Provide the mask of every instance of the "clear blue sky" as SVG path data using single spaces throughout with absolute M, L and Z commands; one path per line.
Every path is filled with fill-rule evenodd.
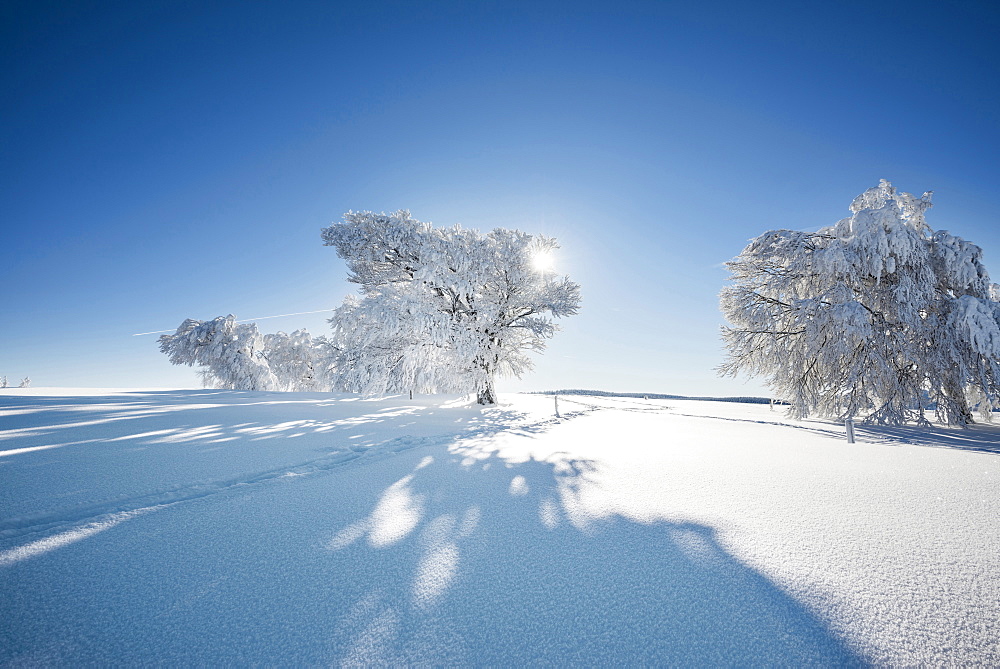
M 979 243 L 995 276 L 1000 278 L 1000 11 L 995 3 L 501 2 L 449 3 L 199 2 L 5 2 L 0 10 L 0 138 L 3 291 L 0 301 L 0 373 L 14 380 L 29 374 L 35 386 L 197 386 L 193 370 L 170 366 L 151 337 L 131 334 L 175 328 L 182 320 L 234 313 L 241 318 L 332 308 L 354 289 L 333 249 L 320 245 L 319 231 L 348 210 L 409 208 L 418 219 L 477 228 L 514 227 L 559 238 L 559 268 L 581 284 L 585 301 L 523 381 L 502 383 L 501 390 L 571 387 L 690 394 L 761 394 L 761 383 L 717 378 L 711 369 L 722 360 L 716 295 L 728 276 L 720 264 L 740 252 L 748 239 L 772 228 L 814 229 L 845 216 L 852 197 L 886 177 L 903 191 L 936 191 L 929 223 Z M 323 314 L 260 321 L 261 329 L 327 331 Z

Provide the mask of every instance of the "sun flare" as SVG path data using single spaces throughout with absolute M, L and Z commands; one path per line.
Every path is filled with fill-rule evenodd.
M 535 271 L 542 273 L 554 271 L 554 255 L 549 251 L 539 251 L 532 256 L 532 265 Z

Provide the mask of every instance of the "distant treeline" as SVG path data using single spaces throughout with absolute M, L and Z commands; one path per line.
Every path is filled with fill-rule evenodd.
M 577 389 L 564 389 L 549 391 L 539 391 L 531 394 L 556 395 L 584 395 L 608 397 L 616 397 L 646 399 L 676 399 L 743 403 L 760 404 L 768 404 L 772 402 L 771 398 L 757 397 L 696 397 L 666 394 L 650 393 L 632 393 Z M 773 400 L 774 404 L 789 404 L 782 400 Z

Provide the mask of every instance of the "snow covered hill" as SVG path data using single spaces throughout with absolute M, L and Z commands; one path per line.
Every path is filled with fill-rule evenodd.
M 557 420 L 551 396 L 506 396 L 501 407 L 481 409 L 462 397 L 366 400 L 344 395 L 218 391 L 103 391 L 6 389 L 0 402 L 0 665 L 158 664 L 717 665 L 1000 664 L 1000 429 L 986 425 L 967 430 L 860 428 L 858 444 L 847 444 L 841 426 L 819 421 L 792 422 L 766 405 L 583 396 L 562 397 Z

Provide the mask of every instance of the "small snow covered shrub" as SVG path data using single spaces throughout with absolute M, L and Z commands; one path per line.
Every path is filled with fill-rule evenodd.
M 929 399 L 936 407 L 939 420 L 963 426 L 972 422 L 970 404 L 977 401 L 985 417 L 1000 398 L 1000 304 L 996 303 L 997 287 L 990 282 L 979 247 L 945 231 L 932 232 L 923 215 L 931 205 L 929 192 L 919 198 L 896 190 L 885 180 L 853 200 L 850 217 L 814 233 L 774 229 L 752 240 L 739 256 L 727 263 L 733 283 L 720 293 L 721 310 L 730 324 L 722 329 L 729 356 L 718 370 L 727 376 L 742 373 L 766 376 L 778 396 L 790 401 L 792 414 L 801 418 L 811 413 L 842 418 L 865 414 L 870 422 L 898 425 L 910 420 L 926 423 L 923 410 Z

